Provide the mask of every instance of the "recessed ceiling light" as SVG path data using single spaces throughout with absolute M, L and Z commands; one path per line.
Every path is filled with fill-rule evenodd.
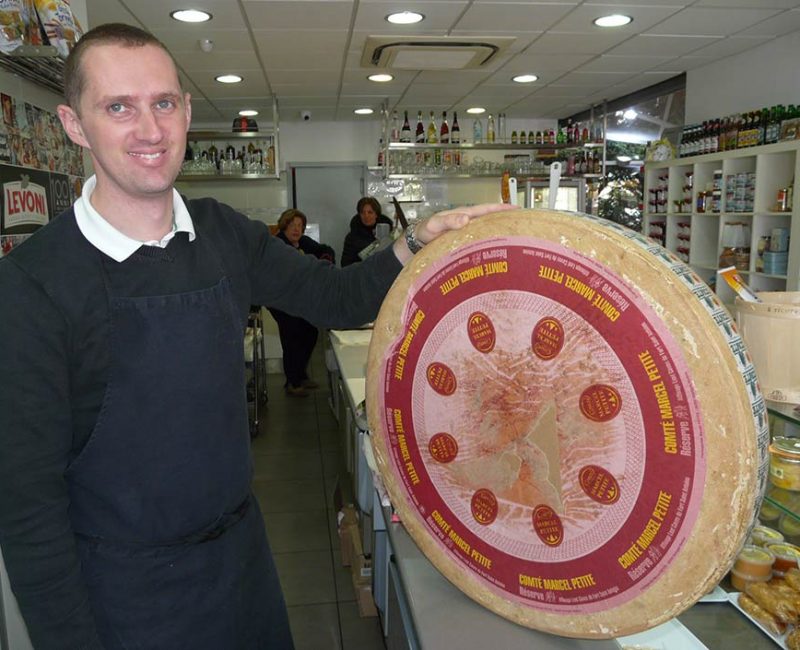
M 417 12 L 406 11 L 389 14 L 385 19 L 389 22 L 395 24 L 414 24 L 424 20 L 424 15 Z
M 370 115 L 374 112 L 372 108 L 358 108 L 354 110 L 354 113 L 360 115 Z
M 177 10 L 170 13 L 170 16 L 174 19 L 182 22 L 195 23 L 205 22 L 211 20 L 212 16 L 210 13 L 201 10 L 191 9 L 186 9 L 184 10 Z
M 482 107 L 471 107 L 466 110 L 467 113 L 472 114 L 480 114 L 484 113 L 486 109 Z
M 595 19 L 593 23 L 598 26 L 603 27 L 617 27 L 626 25 L 632 22 L 633 18 L 629 16 L 620 14 L 614 14 L 610 15 L 604 16 Z
M 240 110 L 238 114 L 241 116 L 246 117 L 253 117 L 258 115 L 259 114 L 257 110 L 247 109 L 243 110 Z
M 512 78 L 513 81 L 519 83 L 530 83 L 534 82 L 538 80 L 538 76 L 533 74 L 524 74 L 518 75 Z
M 368 76 L 368 80 L 375 82 L 382 82 L 380 83 L 392 81 L 395 78 L 390 74 L 373 74 Z
M 222 75 L 215 77 L 215 80 L 221 83 L 231 84 L 238 83 L 242 81 L 242 77 L 238 75 L 232 74 L 225 74 L 227 75 Z

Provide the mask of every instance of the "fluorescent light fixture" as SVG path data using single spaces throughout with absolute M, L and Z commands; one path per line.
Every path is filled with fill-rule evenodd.
M 373 74 L 368 76 L 368 78 L 370 81 L 382 83 L 391 81 L 395 78 L 390 74 Z
M 181 22 L 194 23 L 199 23 L 208 21 L 212 19 L 212 15 L 205 11 L 193 9 L 186 9 L 182 10 L 177 10 L 170 13 L 170 17 Z
M 626 25 L 632 22 L 633 17 L 621 14 L 613 14 L 596 18 L 593 22 L 596 25 L 602 27 L 618 27 Z
M 354 110 L 354 113 L 360 115 L 370 115 L 374 113 L 373 109 L 372 108 L 368 108 L 364 107 L 366 108 L 358 108 Z
M 242 77 L 238 75 L 232 74 L 225 74 L 227 75 L 222 75 L 215 77 L 215 80 L 221 83 L 229 84 L 238 83 L 242 81 Z
M 409 11 L 403 11 L 401 12 L 393 13 L 386 16 L 386 20 L 391 23 L 404 25 L 417 23 L 422 21 L 425 17 L 424 15 L 417 12 Z
M 629 120 L 635 120 L 638 115 L 638 114 L 635 110 L 631 109 L 627 109 L 623 114 L 624 119 Z
M 538 76 L 534 74 L 523 74 L 512 77 L 512 81 L 519 83 L 525 84 L 526 83 L 530 83 L 534 82 L 538 80 Z
M 241 110 L 237 113 L 241 116 L 246 117 L 253 117 L 258 115 L 259 114 L 257 110 L 247 109 L 243 110 Z
M 466 110 L 467 113 L 472 114 L 481 114 L 485 113 L 486 109 L 482 107 L 471 107 Z

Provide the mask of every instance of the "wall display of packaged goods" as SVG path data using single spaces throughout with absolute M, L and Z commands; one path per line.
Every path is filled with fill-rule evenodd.
M 265 126 L 250 119 L 238 118 L 234 121 L 233 130 L 229 132 L 193 130 L 188 132 L 186 157 L 177 181 L 186 182 L 231 181 L 280 179 L 279 136 L 279 123 L 277 99 L 273 98 L 272 107 L 272 122 Z
M 800 242 L 790 237 L 792 231 L 800 232 L 800 201 L 794 195 L 794 182 L 800 171 L 800 139 L 772 144 L 657 162 L 648 162 L 645 167 L 644 232 L 681 258 L 713 288 L 724 303 L 732 305 L 734 295 L 725 282 L 718 278 L 718 269 L 735 266 L 755 291 L 783 291 L 800 289 Z

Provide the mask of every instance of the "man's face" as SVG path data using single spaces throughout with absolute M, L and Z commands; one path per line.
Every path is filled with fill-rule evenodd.
M 104 201 L 146 199 L 169 193 L 183 161 L 191 113 L 188 94 L 182 94 L 174 64 L 167 53 L 157 46 L 125 47 L 118 45 L 96 45 L 87 50 L 81 65 L 85 81 L 78 112 L 67 106 L 59 106 L 58 112 L 67 133 L 74 142 L 90 149 L 97 177 L 96 195 Z
M 371 227 L 375 225 L 377 221 L 378 216 L 372 206 L 367 204 L 362 207 L 360 214 L 362 223 L 367 227 Z

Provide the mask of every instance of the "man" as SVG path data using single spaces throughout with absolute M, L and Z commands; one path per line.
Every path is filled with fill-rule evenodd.
M 417 245 L 498 206 L 449 211 L 418 225 L 411 238 L 344 271 L 296 253 L 255 222 L 210 199 L 184 202 L 172 187 L 182 161 L 191 114 L 190 97 L 181 90 L 173 60 L 160 41 L 135 27 L 113 24 L 92 29 L 79 42 L 65 65 L 65 103 L 57 111 L 69 138 L 89 151 L 96 169 L 78 201 L 0 263 L 0 542 L 13 588 L 37 650 L 152 649 L 237 650 L 292 648 L 285 607 L 259 512 L 250 490 L 251 465 L 245 403 L 242 336 L 250 304 L 273 305 L 322 326 L 341 327 L 372 320 L 391 282 Z

